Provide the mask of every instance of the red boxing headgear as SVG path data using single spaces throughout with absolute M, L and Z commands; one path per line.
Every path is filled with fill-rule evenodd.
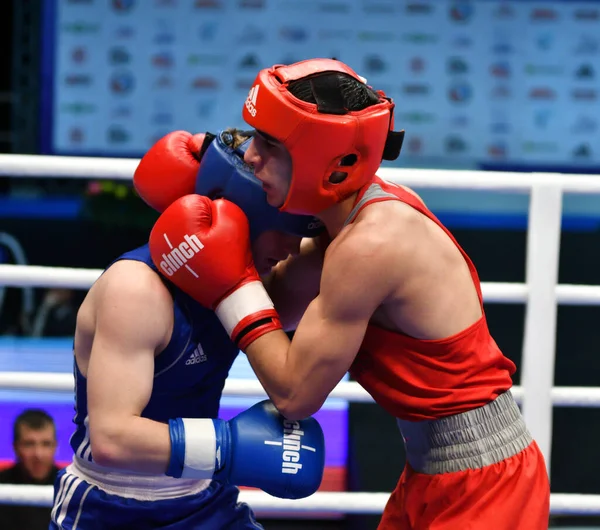
M 287 148 L 292 160 L 292 176 L 289 192 L 280 210 L 300 214 L 316 214 L 350 196 L 373 178 L 384 156 L 384 151 L 395 152 L 388 159 L 394 159 L 399 155 L 403 134 L 392 132 L 394 103 L 380 91 L 374 93 L 379 97 L 379 102 L 362 110 L 354 111 L 336 109 L 331 113 L 318 109 L 319 105 L 303 101 L 295 97 L 288 88 L 290 82 L 331 72 L 346 74 L 361 82 L 365 82 L 350 67 L 334 59 L 312 59 L 289 65 L 277 65 L 259 72 L 246 100 L 243 110 L 243 118 L 250 126 L 278 140 Z M 346 177 L 340 183 L 331 183 L 330 176 L 335 172 L 347 173 Z M 390 132 L 394 140 L 387 145 Z

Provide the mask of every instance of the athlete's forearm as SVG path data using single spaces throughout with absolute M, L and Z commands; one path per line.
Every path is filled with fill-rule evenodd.
M 312 298 L 308 299 L 307 295 L 299 296 L 295 296 L 286 285 L 282 278 L 277 276 L 274 270 L 268 276 L 262 278 L 263 283 L 279 315 L 280 321 L 284 330 L 289 331 L 295 330 L 305 310 Z
M 319 410 L 327 396 L 317 384 L 316 389 L 311 373 L 313 363 L 308 359 L 306 364 L 302 361 L 307 357 L 293 346 L 283 331 L 276 331 L 263 335 L 257 339 L 246 348 L 246 353 L 252 367 L 260 382 L 271 400 L 280 413 L 289 420 L 299 420 L 309 417 Z M 317 381 L 322 380 L 317 376 Z
M 137 416 L 131 417 L 117 421 L 106 422 L 102 425 L 97 425 L 95 429 L 91 429 L 90 435 L 93 459 L 97 463 L 104 466 L 141 473 L 156 474 L 164 474 L 168 466 L 171 450 L 171 444 L 168 425 L 155 421 Z
M 287 397 L 292 389 L 293 379 L 286 366 L 287 354 L 291 342 L 283 331 L 278 330 L 265 334 L 254 341 L 247 347 L 245 352 L 252 367 L 261 383 L 270 397 L 276 405 Z
M 287 331 L 295 330 L 310 302 L 317 296 L 319 291 L 320 271 L 321 263 L 313 256 L 301 256 L 290 256 L 286 261 L 277 265 L 268 276 L 262 278 L 264 286 L 272 300 L 279 315 L 283 328 Z

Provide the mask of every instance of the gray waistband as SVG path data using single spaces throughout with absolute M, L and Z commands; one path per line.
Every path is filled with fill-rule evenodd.
M 413 422 L 397 419 L 405 443 L 408 462 L 415 471 L 427 474 L 447 473 L 479 468 L 496 463 L 517 454 L 530 445 L 533 439 L 527 429 L 520 411 L 509 390 L 484 406 L 467 412 L 436 420 Z

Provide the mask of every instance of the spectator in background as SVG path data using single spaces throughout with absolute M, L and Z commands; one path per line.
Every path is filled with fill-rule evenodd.
M 31 332 L 31 336 L 36 337 L 62 337 L 73 336 L 76 322 L 77 305 L 74 299 L 75 295 L 74 291 L 62 288 L 52 288 L 47 290 L 42 301 L 38 307 L 34 316 Z
M 10 467 L 0 472 L 0 483 L 6 484 L 52 485 L 59 470 L 54 461 L 57 445 L 55 424 L 53 418 L 41 409 L 25 409 L 16 419 L 13 426 L 13 446 L 16 458 L 16 463 Z M 50 508 L 12 505 L 0 505 L 0 528 L 8 530 L 28 530 L 47 529 L 50 522 Z

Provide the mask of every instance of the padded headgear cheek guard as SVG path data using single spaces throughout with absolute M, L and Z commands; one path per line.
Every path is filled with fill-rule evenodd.
M 362 79 L 348 66 L 338 61 L 329 59 L 313 59 L 288 66 L 277 65 L 259 72 L 243 108 L 243 118 L 249 125 L 281 142 L 289 152 L 292 162 L 292 176 L 289 192 L 280 210 L 300 214 L 316 214 L 351 195 L 371 180 L 383 159 L 393 160 L 399 155 L 404 132 L 396 133 L 392 132 L 394 103 L 380 91 L 375 93 L 379 96 L 379 103 L 358 111 L 328 108 L 324 102 L 310 103 L 299 100 L 289 90 L 290 82 L 329 72 L 347 74 L 363 84 Z M 341 182 L 331 182 L 330 178 L 333 172 L 346 174 Z
M 320 220 L 312 216 L 294 215 L 280 211 L 268 204 L 261 182 L 255 177 L 252 170 L 242 159 L 251 139 L 250 138 L 237 148 L 233 148 L 233 136 L 228 131 L 222 131 L 216 135 L 205 149 L 202 158 L 196 181 L 195 192 L 213 199 L 224 198 L 234 203 L 243 210 L 249 221 L 251 241 L 253 241 L 262 233 L 268 230 L 275 230 L 303 237 L 314 237 L 323 232 L 324 227 Z

